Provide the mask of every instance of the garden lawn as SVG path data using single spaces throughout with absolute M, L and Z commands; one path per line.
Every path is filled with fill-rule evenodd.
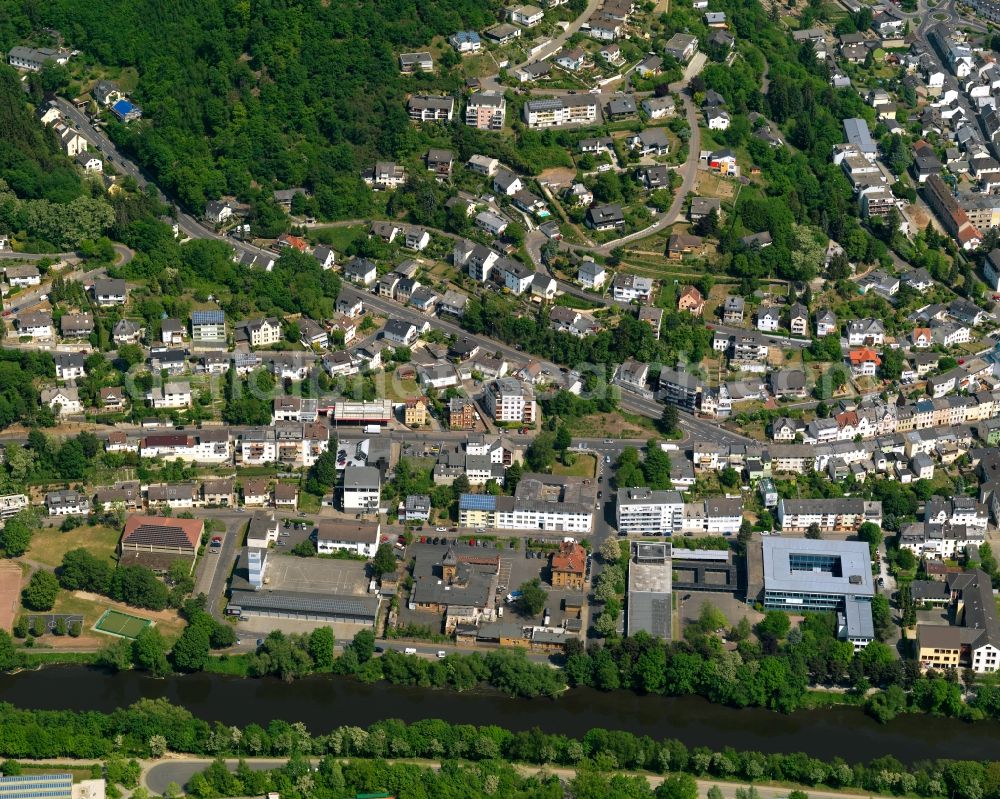
M 557 460 L 552 467 L 552 474 L 566 476 L 593 478 L 596 473 L 596 457 L 591 454 L 583 454 L 575 453 L 575 462 L 570 466 L 566 466 Z

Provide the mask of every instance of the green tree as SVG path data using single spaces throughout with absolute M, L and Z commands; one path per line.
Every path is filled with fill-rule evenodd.
M 317 670 L 326 671 L 332 669 L 334 661 L 333 650 L 335 641 L 332 629 L 327 626 L 316 627 L 310 634 L 308 644 L 309 653 Z
M 666 404 L 660 419 L 661 428 L 664 434 L 670 436 L 676 435 L 679 431 L 680 418 L 678 410 L 673 404 Z
M 352 640 L 350 647 L 355 653 L 360 664 L 364 664 L 374 656 L 375 650 L 375 636 L 373 631 L 369 629 L 365 629 L 356 633 Z
M 33 574 L 28 584 L 22 591 L 22 602 L 27 609 L 38 611 L 48 611 L 53 607 L 59 588 L 59 583 L 54 573 L 39 569 Z
M 560 425 L 556 433 L 553 445 L 556 450 L 561 451 L 565 451 L 571 446 L 572 438 L 569 428 L 564 424 Z
M 779 610 L 769 610 L 761 621 L 756 626 L 757 635 L 763 638 L 767 638 L 773 641 L 777 641 L 786 637 L 790 629 L 790 620 L 786 612 Z
M 602 541 L 599 552 L 603 561 L 609 564 L 616 564 L 621 560 L 622 556 L 621 548 L 617 539 L 612 536 L 608 536 Z
M 22 657 L 15 647 L 14 642 L 10 635 L 4 630 L 0 630 L 0 671 L 5 672 L 11 671 L 19 667 L 22 661 Z M 10 773 L 6 769 L 6 764 L 4 764 L 4 774 Z
M 877 525 L 870 522 L 866 522 L 859 526 L 857 534 L 859 539 L 869 544 L 871 560 L 876 560 L 878 556 L 878 550 L 883 540 L 883 534 L 881 528 Z
M 871 608 L 873 623 L 877 637 L 881 642 L 888 638 L 892 628 L 892 615 L 888 600 L 883 594 L 876 594 L 872 597 Z
M 25 518 L 21 518 L 21 513 L 8 520 L 0 533 L 0 546 L 7 557 L 19 557 L 25 554 L 30 546 L 33 533 L 33 529 Z
M 395 571 L 398 567 L 393 545 L 386 543 L 380 544 L 372 561 L 372 570 L 377 577 L 381 577 L 383 574 Z
M 682 773 L 667 776 L 655 791 L 655 799 L 698 799 L 699 794 L 697 782 L 691 775 Z
M 191 672 L 201 671 L 208 662 L 210 650 L 210 633 L 205 623 L 189 624 L 175 644 L 171 653 L 171 658 L 174 666 L 178 671 Z
M 167 646 L 157 627 L 147 626 L 132 643 L 132 655 L 133 663 L 138 669 L 150 672 L 155 676 L 163 676 L 170 673 L 170 667 L 167 657 Z
M 537 577 L 520 585 L 521 596 L 517 600 L 517 608 L 520 613 L 526 616 L 537 616 L 543 609 L 548 599 L 548 594 L 542 586 L 541 582 Z
M 116 672 L 131 669 L 133 665 L 133 642 L 123 638 L 113 640 L 97 653 L 97 664 L 102 667 Z
M 537 435 L 528 447 L 525 456 L 526 463 L 533 472 L 544 472 L 548 471 L 555 459 L 554 435 L 549 432 L 542 432 Z

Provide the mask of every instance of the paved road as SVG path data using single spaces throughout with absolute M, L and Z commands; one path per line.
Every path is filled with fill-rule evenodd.
M 173 202 L 153 183 L 148 179 L 137 164 L 122 154 L 104 132 L 96 129 L 85 114 L 64 98 L 57 97 L 56 102 L 60 110 L 103 155 L 120 171 L 134 178 L 140 187 L 152 186 L 162 202 L 175 209 Z M 226 237 L 207 226 L 192 216 L 177 209 L 174 214 L 179 230 L 191 238 L 209 238 L 227 242 L 236 249 L 255 254 L 266 254 L 273 257 L 274 253 L 249 244 Z

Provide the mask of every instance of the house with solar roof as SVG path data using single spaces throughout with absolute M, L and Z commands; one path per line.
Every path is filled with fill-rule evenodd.
M 227 340 L 225 313 L 219 309 L 211 309 L 207 310 L 196 310 L 191 313 L 191 334 L 193 342 L 198 343 L 225 344 Z
M 165 572 L 175 560 L 185 560 L 193 568 L 204 527 L 202 520 L 148 516 L 135 514 L 127 519 L 119 546 L 120 565 L 142 565 L 159 572 Z

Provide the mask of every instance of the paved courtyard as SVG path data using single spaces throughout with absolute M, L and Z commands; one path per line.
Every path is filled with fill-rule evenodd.
M 271 551 L 268 556 L 268 563 L 266 571 L 266 589 L 295 592 L 324 593 L 344 595 L 363 595 L 367 593 L 369 581 L 366 572 L 366 563 L 361 561 L 328 559 L 324 558 L 306 558 L 281 554 Z

